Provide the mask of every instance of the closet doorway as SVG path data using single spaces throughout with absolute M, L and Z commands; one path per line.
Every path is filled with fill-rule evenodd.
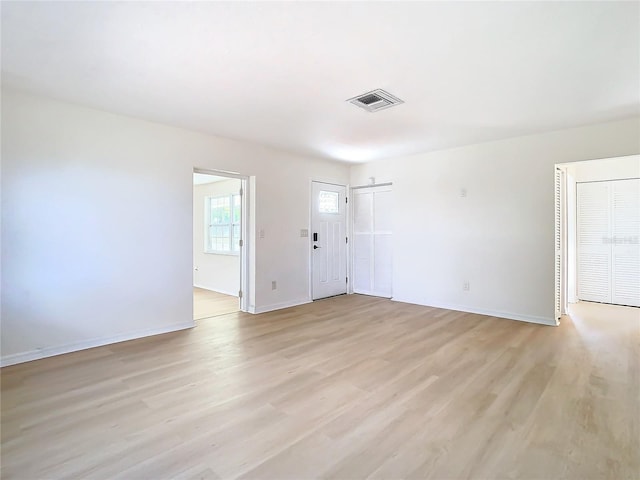
M 555 206 L 555 317 L 559 321 L 562 315 L 570 312 L 571 306 L 579 302 L 593 305 L 597 302 L 615 309 L 640 306 L 640 208 L 640 155 L 627 156 L 567 163 L 556 165 Z

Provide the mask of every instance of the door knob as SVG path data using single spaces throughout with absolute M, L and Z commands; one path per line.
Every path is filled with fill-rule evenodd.
M 313 248 L 315 249 L 322 248 L 318 246 L 316 246 L 318 245 L 313 245 Z

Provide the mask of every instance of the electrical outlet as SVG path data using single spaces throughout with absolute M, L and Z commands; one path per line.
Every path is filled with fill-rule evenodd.
M 470 286 L 469 281 L 464 281 L 463 285 L 463 289 L 464 291 L 468 291 L 470 290 Z
M 465 188 L 461 188 L 460 191 L 460 197 L 464 197 L 463 198 L 467 197 L 467 189 Z
M 277 283 L 274 279 L 271 283 L 271 286 L 272 290 L 276 290 L 277 288 Z

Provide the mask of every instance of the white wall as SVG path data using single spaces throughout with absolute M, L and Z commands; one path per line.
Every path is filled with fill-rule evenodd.
M 374 176 L 377 183 L 392 182 L 395 202 L 393 291 L 395 300 L 489 314 L 502 317 L 554 324 L 554 164 L 567 162 L 640 153 L 640 118 L 626 120 L 505 140 L 354 166 L 351 171 L 351 186 L 368 184 L 368 177 Z M 469 281 L 470 291 L 463 291 L 464 281 Z M 461 189 L 466 190 L 466 197 L 461 196 Z
M 240 259 L 238 255 L 232 255 L 205 253 L 204 249 L 205 241 L 205 197 L 227 195 L 239 192 L 241 181 L 237 179 L 232 179 L 218 182 L 194 186 L 193 203 L 193 224 L 194 228 L 193 257 L 194 272 L 193 276 L 194 286 L 230 295 L 237 296 L 240 288 Z
M 322 179 L 347 183 L 349 168 L 341 164 L 301 157 L 273 149 L 166 126 L 11 91 L 2 90 L 2 363 L 7 364 L 192 325 L 192 168 L 219 169 L 252 176 L 251 226 L 265 231 L 265 238 L 256 240 L 250 268 L 255 274 L 249 297 L 250 310 L 259 311 L 309 301 L 309 239 L 299 237 L 300 228 L 309 228 L 310 179 Z M 278 290 L 271 291 L 271 280 L 277 280 Z

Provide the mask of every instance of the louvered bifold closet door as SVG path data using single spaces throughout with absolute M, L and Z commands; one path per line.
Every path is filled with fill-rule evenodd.
M 555 176 L 555 319 L 558 321 L 563 313 L 564 298 L 563 293 L 563 236 L 564 231 L 563 227 L 564 223 L 563 210 L 564 176 L 564 172 L 556 167 Z
M 640 179 L 630 179 L 611 182 L 612 228 L 612 234 L 610 239 L 612 254 L 612 262 L 611 303 L 622 305 L 640 306 Z
M 578 299 L 582 300 L 611 303 L 611 285 L 610 281 L 611 263 L 611 245 L 605 240 L 609 237 L 610 227 L 609 196 L 609 182 L 594 182 L 590 183 L 577 183 L 577 291 Z

